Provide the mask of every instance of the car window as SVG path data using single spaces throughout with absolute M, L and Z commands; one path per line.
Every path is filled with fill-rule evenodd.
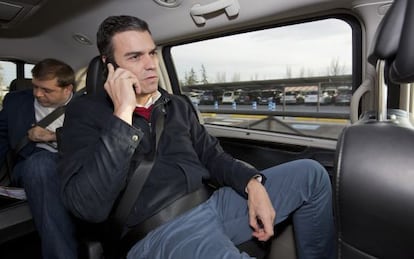
M 24 78 L 32 78 L 32 74 L 31 71 L 35 65 L 34 64 L 30 64 L 26 63 L 24 65 Z
M 9 88 L 11 81 L 17 78 L 32 78 L 31 70 L 34 66 L 34 64 L 26 63 L 19 61 L 20 62 L 6 61 L 0 61 L 0 104 L 1 104 L 4 97 L 9 91 Z M 17 72 L 20 71 L 22 72 Z
M 243 33 L 175 46 L 170 49 L 182 93 L 187 93 L 197 91 L 212 97 L 199 102 L 197 107 L 204 116 L 205 124 L 230 126 L 332 139 L 336 139 L 344 126 L 349 124 L 349 107 L 354 81 L 353 68 L 355 61 L 353 57 L 354 40 L 352 27 L 345 19 L 329 18 Z M 349 94 L 342 96 L 345 88 Z M 237 119 L 232 118 L 232 114 L 238 114 Z M 212 96 L 211 91 L 217 93 Z M 211 117 L 212 112 L 217 115 Z M 252 119 L 252 113 L 256 116 Z
M 0 84 L 2 92 L 7 92 L 11 81 L 17 77 L 17 73 L 16 64 L 12 62 L 6 61 L 0 61 Z

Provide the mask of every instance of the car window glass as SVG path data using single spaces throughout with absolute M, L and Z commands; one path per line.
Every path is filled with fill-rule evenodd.
M 11 81 L 16 78 L 16 74 L 17 72 L 15 63 L 7 61 L 0 61 L 0 85 L 2 86 L 2 90 L 4 87 L 8 87 Z
M 26 63 L 25 65 L 24 63 L 24 77 L 27 78 L 32 78 L 32 74 L 31 71 L 35 65 L 34 64 L 30 64 Z
M 189 95 L 197 91 L 198 95 L 191 98 L 204 117 L 204 121 L 208 124 L 247 128 L 332 139 L 336 139 L 344 126 L 349 125 L 349 105 L 352 94 L 353 76 L 353 35 L 351 26 L 342 19 L 329 18 L 279 27 L 271 28 L 206 40 L 172 47 L 171 51 L 182 93 Z M 231 114 L 238 114 L 236 120 Z
M 2 103 L 4 96 L 8 93 L 10 84 L 11 81 L 17 77 L 17 73 L 16 64 L 12 62 L 6 61 L 0 61 L 0 104 Z
M 2 101 L 5 95 L 9 92 L 9 88 L 10 84 L 14 79 L 19 78 L 32 78 L 32 76 L 31 71 L 35 64 L 25 63 L 21 61 L 0 61 L 0 103 L 2 103 Z M 22 71 L 19 74 L 18 71 Z

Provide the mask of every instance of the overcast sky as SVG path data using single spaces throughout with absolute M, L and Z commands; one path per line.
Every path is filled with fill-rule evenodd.
M 173 49 L 173 55 L 180 79 L 193 68 L 200 78 L 201 65 L 204 65 L 208 74 L 208 78 L 211 83 L 217 78 L 217 73 L 226 73 L 228 82 L 235 73 L 239 73 L 242 80 L 249 80 L 253 78 L 264 79 L 273 79 L 286 78 L 288 66 L 291 70 L 292 77 L 297 77 L 303 70 L 305 75 L 323 76 L 327 74 L 327 70 L 333 60 L 338 60 L 341 66 L 345 68 L 345 73 L 351 73 L 352 57 L 352 32 L 350 26 L 342 20 L 330 19 L 322 21 L 312 22 L 304 24 L 288 26 L 232 36 L 184 45 Z

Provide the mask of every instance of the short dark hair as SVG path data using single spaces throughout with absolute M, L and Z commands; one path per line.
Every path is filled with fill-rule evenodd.
M 75 89 L 75 75 L 74 71 L 71 66 L 57 59 L 48 58 L 39 62 L 35 65 L 31 71 L 32 73 L 32 77 L 39 80 L 51 80 L 57 77 L 57 83 L 59 87 L 65 87 L 72 84 Z
M 138 31 L 143 32 L 148 31 L 151 35 L 148 25 L 145 21 L 133 16 L 123 15 L 117 16 L 109 16 L 101 23 L 97 32 L 97 46 L 101 56 L 106 56 L 113 60 L 113 54 L 114 52 L 112 40 L 113 36 L 118 33 L 128 31 Z

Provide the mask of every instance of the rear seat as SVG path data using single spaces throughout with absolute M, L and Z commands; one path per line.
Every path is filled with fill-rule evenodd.
M 31 213 L 27 202 L 18 200 L 11 199 L 4 197 L 0 197 L 0 244 L 28 234 L 35 231 L 35 228 Z
M 26 235 L 35 231 L 35 227 L 29 207 L 27 201 L 18 200 L 0 196 L 0 244 L 2 244 L 13 239 Z M 16 91 L 21 90 L 33 88 L 32 87 L 31 79 L 24 78 L 22 79 L 14 79 L 10 84 L 9 91 Z
M 33 87 L 32 83 L 30 78 L 17 78 L 13 80 L 12 80 L 9 87 L 9 91 L 15 91 L 28 89 L 32 89 Z

